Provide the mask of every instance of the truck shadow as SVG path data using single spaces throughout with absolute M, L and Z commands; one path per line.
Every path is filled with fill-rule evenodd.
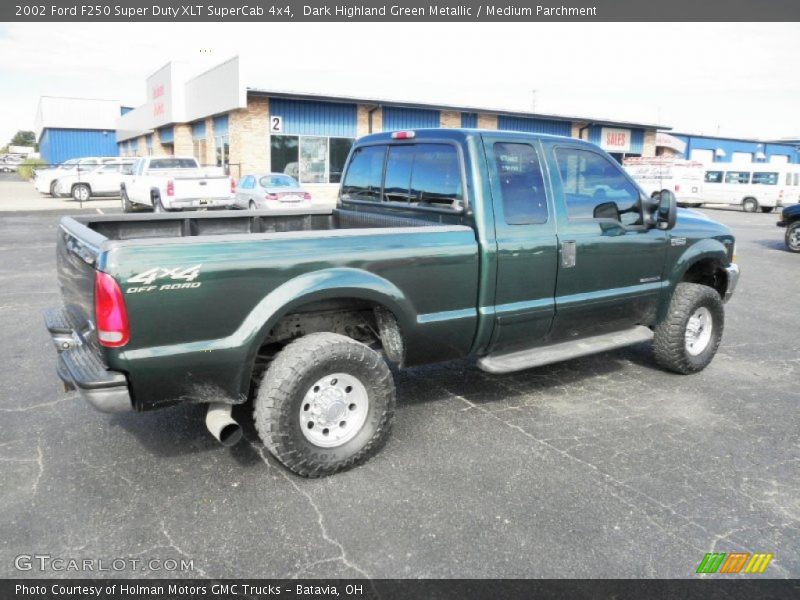
M 631 370 L 631 364 L 661 372 L 652 356 L 650 344 L 646 343 L 609 352 L 504 375 L 493 375 L 481 371 L 473 361 L 456 361 L 401 370 L 393 369 L 397 391 L 397 416 L 402 419 L 404 409 L 456 397 L 478 406 L 509 405 L 539 397 L 542 404 L 547 404 L 549 398 L 580 389 L 594 379 L 604 380 L 612 376 L 625 377 L 625 370 Z M 245 439 L 233 447 L 223 448 L 207 431 L 204 423 L 207 406 L 200 404 L 184 404 L 150 412 L 111 415 L 111 423 L 122 428 L 136 438 L 143 450 L 152 455 L 167 458 L 186 455 L 210 453 L 226 453 L 244 468 L 263 464 L 265 453 L 253 422 L 253 403 L 252 399 L 233 408 L 233 416 L 242 426 Z M 638 376 L 632 373 L 628 377 Z

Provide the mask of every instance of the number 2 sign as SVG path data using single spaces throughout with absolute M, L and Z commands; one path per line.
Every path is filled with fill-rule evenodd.
M 281 133 L 283 130 L 283 120 L 281 116 L 270 116 L 270 133 Z

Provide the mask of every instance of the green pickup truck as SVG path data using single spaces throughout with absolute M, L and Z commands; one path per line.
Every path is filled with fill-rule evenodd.
M 58 230 L 58 273 L 63 306 L 46 311 L 45 319 L 58 353 L 59 378 L 101 411 L 148 410 L 180 402 L 208 403 L 207 427 L 225 445 L 237 442 L 242 431 L 231 416 L 231 406 L 253 399 L 255 424 L 264 444 L 286 467 L 303 476 L 322 476 L 359 464 L 378 451 L 389 435 L 396 400 L 390 363 L 400 368 L 474 356 L 478 368 L 498 375 L 653 339 L 656 362 L 674 373 L 693 373 L 710 364 L 720 342 L 724 323 L 723 303 L 732 295 L 738 278 L 733 235 L 727 228 L 694 211 L 678 209 L 669 190 L 647 197 L 612 157 L 585 141 L 551 136 L 498 131 L 431 129 L 369 135 L 356 142 L 346 165 L 336 208 L 327 210 L 209 212 L 63 217 Z

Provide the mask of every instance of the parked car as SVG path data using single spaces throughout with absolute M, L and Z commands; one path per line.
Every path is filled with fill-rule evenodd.
M 784 208 L 781 214 L 781 218 L 777 223 L 778 227 L 786 227 L 785 238 L 785 242 L 787 249 L 791 252 L 800 253 L 800 204 L 794 204 Z
M 203 170 L 194 157 L 156 157 L 150 156 L 136 159 L 123 178 L 120 193 L 122 200 L 123 212 L 131 212 L 138 208 L 146 208 L 158 213 L 176 210 L 218 208 L 232 208 L 235 203 L 235 180 L 226 175 L 207 172 Z
M 236 186 L 235 206 L 238 208 L 249 209 L 307 208 L 311 206 L 311 194 L 304 190 L 295 179 L 287 175 L 278 173 L 270 173 L 262 175 L 250 174 L 240 178 Z
M 73 200 L 82 202 L 88 200 L 92 197 L 113 196 L 119 196 L 123 175 L 123 170 L 133 164 L 133 159 L 126 160 L 118 159 L 117 161 L 96 165 L 89 170 L 72 169 L 60 174 L 54 186 L 54 190 L 57 196 L 71 196 Z
M 112 162 L 119 161 L 119 157 L 87 157 L 78 159 L 70 159 L 53 167 L 36 169 L 34 173 L 34 186 L 36 190 L 43 194 L 48 194 L 57 198 L 55 187 L 56 182 L 60 176 L 69 171 L 81 173 L 85 173 L 96 168 L 97 165 Z
M 657 362 L 670 371 L 689 375 L 709 365 L 721 340 L 725 319 L 723 303 L 732 296 L 739 276 L 732 231 L 698 212 L 678 208 L 672 190 L 651 199 L 609 155 L 591 143 L 571 138 L 501 131 L 431 129 L 369 135 L 356 141 L 346 166 L 336 208 L 167 215 L 85 215 L 62 218 L 57 235 L 58 274 L 63 306 L 46 311 L 45 322 L 59 352 L 57 375 L 102 411 L 149 410 L 181 402 L 208 403 L 206 425 L 218 440 L 228 445 L 242 437 L 230 409 L 254 396 L 255 424 L 265 445 L 286 467 L 303 476 L 323 476 L 361 463 L 380 449 L 388 437 L 395 409 L 395 388 L 387 360 L 401 368 L 472 356 L 487 373 L 506 373 L 652 340 Z
M 23 159 L 15 156 L 5 156 L 0 163 L 0 172 L 16 172 L 19 166 L 23 161 Z

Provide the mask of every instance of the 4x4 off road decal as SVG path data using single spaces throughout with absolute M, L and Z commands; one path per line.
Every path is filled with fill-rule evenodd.
M 137 283 L 145 285 L 130 287 L 126 287 L 126 294 L 138 293 L 149 292 L 156 290 L 163 291 L 186 289 L 193 289 L 201 286 L 203 282 L 193 281 L 199 277 L 201 264 L 188 267 L 179 267 L 170 269 L 158 267 L 153 268 L 137 274 L 126 280 L 126 283 Z M 167 278 L 170 282 L 158 284 L 156 282 Z

